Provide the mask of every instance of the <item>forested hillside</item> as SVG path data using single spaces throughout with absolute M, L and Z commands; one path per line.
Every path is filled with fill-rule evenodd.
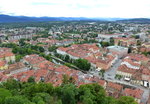
M 105 90 L 101 86 L 97 84 L 93 84 L 81 85 L 80 87 L 76 87 L 70 80 L 63 80 L 63 84 L 61 86 L 55 87 L 51 85 L 53 84 L 42 83 L 44 82 L 36 83 L 34 82 L 34 78 L 29 78 L 28 82 L 22 82 L 14 80 L 9 80 L 0 84 L 0 104 L 137 104 L 132 97 L 128 97 L 124 96 L 118 99 L 115 99 L 111 97 L 106 96 L 106 94 Z

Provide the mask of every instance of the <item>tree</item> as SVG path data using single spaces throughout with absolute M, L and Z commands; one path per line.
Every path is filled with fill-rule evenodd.
M 106 96 L 104 88 L 100 86 L 100 85 L 96 83 L 92 84 L 86 84 L 79 86 L 81 87 L 76 87 L 73 83 L 69 83 L 73 81 L 72 80 L 70 77 L 66 77 L 65 79 L 65 83 L 60 86 L 54 87 L 51 84 L 47 83 L 40 83 L 42 82 L 37 83 L 21 82 L 13 80 L 8 80 L 8 82 L 4 82 L 0 84 L 0 104 L 137 104 L 137 102 L 135 102 L 134 98 L 126 96 L 122 97 L 121 97 L 118 99 L 113 98 L 108 96 Z
M 4 104 L 5 99 L 8 97 L 12 96 L 12 95 L 9 90 L 3 89 L 5 88 L 0 88 L 0 104 Z
M 141 41 L 139 40 L 137 40 L 137 45 L 141 46 L 139 45 L 141 45 Z
M 39 54 L 41 57 L 45 57 L 47 55 L 45 53 L 41 53 Z
M 105 100 L 106 104 L 117 104 L 117 100 L 114 98 L 109 96 L 105 98 Z
M 64 61 L 66 62 L 70 62 L 70 56 L 68 55 L 66 55 Z
M 19 62 L 22 58 L 24 56 L 20 55 L 17 55 L 15 56 L 16 62 Z
M 32 76 L 28 78 L 28 82 L 30 83 L 34 83 L 35 82 L 35 78 Z
M 13 97 L 8 97 L 5 99 L 5 103 L 3 104 L 32 104 L 27 98 L 20 96 L 11 96 Z
M 110 44 L 108 45 L 114 45 L 114 38 L 110 38 Z
M 32 49 L 31 48 L 27 48 L 26 52 L 27 50 L 27 54 L 32 54 Z
M 16 52 L 17 54 L 19 49 L 20 48 L 16 47 L 12 49 L 12 52 L 16 54 Z
M 90 103 L 88 104 L 106 104 L 105 100 L 106 96 L 105 91 L 100 85 L 96 84 L 85 84 L 87 85 L 82 85 L 79 87 L 79 91 L 80 99 L 81 101 L 87 103 L 85 102 L 90 101 Z
M 101 70 L 100 71 L 100 76 L 101 74 L 103 78 L 104 76 L 105 70 L 103 69 Z
M 127 96 L 123 96 L 118 99 L 118 103 L 116 104 L 138 104 L 134 99 L 133 97 Z
M 43 104 L 47 103 L 45 104 L 50 104 L 54 103 L 53 100 L 53 98 L 47 93 L 36 93 L 34 97 L 32 99 L 33 102 L 37 104 L 40 102 L 40 103 L 43 102 L 45 103 Z
M 128 53 L 131 53 L 132 51 L 132 47 L 129 47 L 128 49 Z
M 18 89 L 16 90 L 20 89 L 21 85 L 21 83 L 20 82 L 13 79 L 9 79 L 9 80 L 6 81 L 8 82 L 3 82 L 2 87 L 8 89 L 9 90 L 11 90 Z
M 61 95 L 62 103 L 65 104 L 76 104 L 76 102 L 77 102 L 75 97 L 78 95 L 78 91 L 76 87 L 74 86 L 76 85 L 71 84 L 68 84 L 64 85 L 61 89 Z
M 102 47 L 105 47 L 109 46 L 109 42 L 105 42 L 103 41 L 100 43 Z
M 8 40 L 8 36 L 6 36 L 5 39 Z
M 67 75 L 63 75 L 63 84 L 70 84 L 70 83 L 74 84 L 75 82 L 76 81 L 72 78 L 74 77 L 70 77 Z
M 121 75 L 117 74 L 116 73 L 115 79 L 119 79 L 119 80 L 123 77 Z
M 90 69 L 91 65 L 87 60 L 83 59 L 77 59 L 74 64 L 79 68 L 82 70 L 87 71 Z
M 118 46 L 121 46 L 121 41 L 119 39 Z
M 26 44 L 25 41 L 25 39 L 20 39 L 19 42 L 20 45 L 23 46 Z
M 56 104 L 62 104 L 62 100 L 58 99 L 60 100 L 56 100 L 58 101 L 54 103 Z
M 140 37 L 141 36 L 137 35 L 136 34 L 135 39 L 139 39 Z
M 45 102 L 41 100 L 36 104 L 45 104 Z
M 44 52 L 45 51 L 43 47 L 39 46 L 38 49 L 40 52 Z
M 50 55 L 46 55 L 48 56 L 45 56 L 46 60 L 51 60 L 51 59 Z
M 47 49 L 51 52 L 56 51 L 57 47 L 54 45 L 50 47 Z
M 88 88 L 83 88 L 85 89 L 80 89 L 80 94 L 82 91 L 83 95 L 80 96 L 80 101 L 84 104 L 94 104 L 96 102 L 94 101 L 95 97 L 94 96 Z
M 52 84 L 48 83 L 48 84 L 41 82 L 38 83 L 33 83 L 29 84 L 29 86 L 24 88 L 22 92 L 22 94 L 23 94 L 29 97 L 29 98 L 32 97 L 37 93 L 42 93 L 40 92 L 52 94 L 54 90 Z

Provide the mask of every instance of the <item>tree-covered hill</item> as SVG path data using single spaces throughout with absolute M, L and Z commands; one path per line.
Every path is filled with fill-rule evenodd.
M 120 99 L 115 99 L 111 97 L 107 96 L 105 90 L 100 85 L 96 84 L 92 84 L 82 85 L 79 87 L 75 86 L 73 83 L 65 81 L 62 82 L 64 82 L 61 86 L 55 87 L 51 85 L 53 84 L 43 83 L 44 82 L 36 83 L 33 81 L 35 80 L 31 78 L 27 81 L 29 82 L 22 82 L 14 80 L 9 80 L 0 84 L 0 104 L 137 104 L 132 97 L 128 97 L 124 96 L 119 98 Z

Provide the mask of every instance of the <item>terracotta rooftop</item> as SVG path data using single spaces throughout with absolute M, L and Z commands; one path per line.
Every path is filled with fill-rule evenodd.
M 119 65 L 118 71 L 121 71 L 127 73 L 134 74 L 137 70 L 130 68 L 129 68 L 125 65 L 121 65 L 120 67 Z
M 107 85 L 107 87 L 115 89 L 119 91 L 121 91 L 123 88 L 123 86 L 112 82 L 108 82 Z
M 40 63 L 44 61 L 46 61 L 43 57 L 39 57 L 39 55 L 33 54 L 32 55 L 28 55 L 23 58 L 23 59 L 31 64 L 36 64 Z
M 6 65 L 6 61 L 0 61 L 0 67 L 2 67 Z
M 10 64 L 8 68 L 9 69 L 7 69 L 3 72 L 6 74 L 8 74 L 12 71 L 19 70 L 17 69 L 25 68 L 25 66 L 22 62 L 18 62 L 14 64 Z
M 141 99 L 143 92 L 143 90 L 139 89 L 133 89 L 127 88 L 123 91 L 123 95 L 126 96 L 131 96 L 135 98 Z
M 105 86 L 106 81 L 104 80 L 99 80 L 98 82 L 101 86 Z

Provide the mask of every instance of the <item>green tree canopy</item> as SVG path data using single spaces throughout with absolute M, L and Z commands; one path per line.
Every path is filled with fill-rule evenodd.
M 91 65 L 87 60 L 83 59 L 78 59 L 75 61 L 75 65 L 82 70 L 87 71 L 90 69 Z
M 51 52 L 56 51 L 57 48 L 54 44 L 53 46 L 51 46 L 47 49 Z
M 11 96 L 13 97 L 8 97 L 5 99 L 5 103 L 3 104 L 34 104 L 30 102 L 27 98 L 20 96 Z
M 81 101 L 86 102 L 88 102 L 85 100 L 93 101 L 89 104 L 105 104 L 105 99 L 106 95 L 105 94 L 105 90 L 103 89 L 104 88 L 97 84 L 88 84 L 86 85 L 81 85 L 79 89 L 79 93 L 81 96 L 80 97 Z M 87 98 L 89 99 L 86 99 Z
M 62 96 L 61 95 L 62 103 L 65 104 L 76 104 L 77 103 L 76 98 L 77 94 L 78 96 L 78 91 L 76 87 L 74 86 L 76 85 L 71 84 L 67 84 L 65 85 L 61 88 L 61 92 Z
M 138 104 L 134 99 L 133 97 L 127 96 L 123 96 L 119 98 L 118 103 L 119 104 Z
M 35 82 L 35 78 L 32 76 L 28 78 L 28 82 L 30 83 L 34 83 Z
M 8 97 L 12 96 L 12 95 L 9 90 L 3 89 L 5 88 L 0 88 L 0 104 L 4 104 L 5 99 Z
M 96 83 L 92 84 L 87 84 L 79 86 L 78 87 L 73 84 L 71 78 L 66 76 L 64 82 L 61 86 L 53 87 L 51 84 L 47 83 L 40 82 L 38 83 L 20 82 L 15 80 L 9 80 L 0 84 L 0 104 L 137 104 L 137 102 L 135 102 L 134 98 L 125 96 L 118 99 L 113 98 L 106 95 L 105 92 L 104 88 L 100 86 L 100 85 Z

